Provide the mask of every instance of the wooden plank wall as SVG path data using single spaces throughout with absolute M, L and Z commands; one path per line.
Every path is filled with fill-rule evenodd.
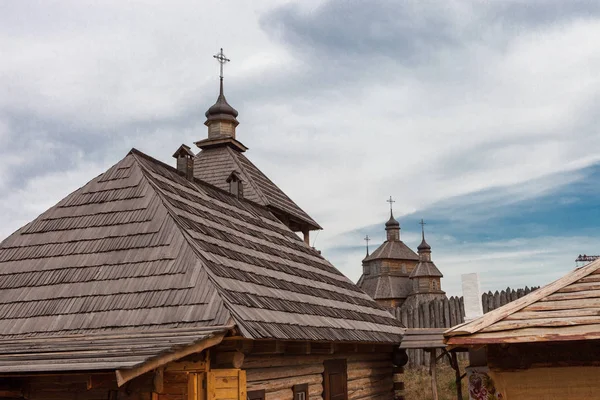
M 443 300 L 436 300 L 426 303 L 420 304 L 418 308 L 412 309 L 401 307 L 393 308 L 392 314 L 398 319 L 408 328 L 448 328 L 463 323 L 465 314 L 463 297 L 453 296 Z M 491 311 L 528 294 L 539 287 L 530 288 L 526 287 L 523 289 L 508 289 L 492 293 L 491 291 L 482 294 L 482 304 L 484 313 Z M 409 361 L 408 367 L 421 366 L 429 366 L 429 353 L 422 350 L 408 350 Z
M 268 356 L 250 355 L 244 360 L 243 368 L 247 374 L 247 391 L 264 389 L 266 400 L 293 400 L 292 385 L 308 383 L 309 387 L 309 400 L 323 400 L 323 381 L 324 361 L 330 359 L 346 359 L 348 372 L 348 400 L 391 400 L 393 396 L 394 383 L 393 366 L 391 362 L 391 353 L 361 353 L 314 355 L 272 355 Z

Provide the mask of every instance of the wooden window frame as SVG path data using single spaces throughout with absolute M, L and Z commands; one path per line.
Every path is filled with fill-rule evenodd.
M 309 395 L 308 392 L 309 392 L 308 383 L 305 383 L 301 384 L 297 384 L 292 387 L 293 393 L 293 400 L 308 400 Z

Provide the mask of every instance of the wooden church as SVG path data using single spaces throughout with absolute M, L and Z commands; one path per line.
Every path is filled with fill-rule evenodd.
M 386 239 L 373 253 L 369 254 L 367 249 L 367 256 L 362 260 L 363 273 L 356 284 L 380 304 L 387 307 L 399 307 L 416 308 L 420 304 L 447 297 L 441 287 L 441 279 L 443 275 L 431 259 L 431 247 L 425 239 L 425 233 L 422 229 L 422 240 L 417 249 L 418 255 L 401 240 L 399 223 L 394 217 L 390 208 L 390 219 L 385 223 Z M 391 198 L 387 202 L 394 203 Z M 422 228 L 425 223 L 421 221 Z
M 244 155 L 247 148 L 236 139 L 237 113 L 225 100 L 222 74 L 217 102 L 207 111 L 208 138 L 196 143 L 201 150 L 197 155 L 185 144 L 175 151 L 176 167 L 165 164 L 135 149 L 114 165 L 0 243 L 0 398 L 23 399 L 80 399 L 221 400 L 229 399 L 314 400 L 390 400 L 400 385 L 394 369 L 406 359 L 397 349 L 404 330 L 399 322 L 307 244 L 309 232 L 321 227 L 288 197 Z M 304 241 L 294 232 L 302 232 Z

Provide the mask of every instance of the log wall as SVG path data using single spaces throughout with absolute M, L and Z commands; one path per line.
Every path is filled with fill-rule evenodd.
M 323 400 L 323 381 L 324 361 L 332 359 L 343 359 L 347 360 L 348 382 L 348 400 L 393 400 L 394 381 L 393 366 L 391 360 L 391 352 L 385 353 L 357 353 L 314 355 L 249 355 L 244 361 L 242 368 L 246 370 L 248 391 L 265 389 L 266 400 L 293 400 L 292 385 L 308 383 L 309 387 L 309 400 Z

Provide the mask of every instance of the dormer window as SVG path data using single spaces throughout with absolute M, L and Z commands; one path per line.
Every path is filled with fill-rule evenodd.
M 233 195 L 239 198 L 243 198 L 243 183 L 239 175 L 236 171 L 233 171 L 227 179 L 226 181 L 229 185 L 229 192 Z

